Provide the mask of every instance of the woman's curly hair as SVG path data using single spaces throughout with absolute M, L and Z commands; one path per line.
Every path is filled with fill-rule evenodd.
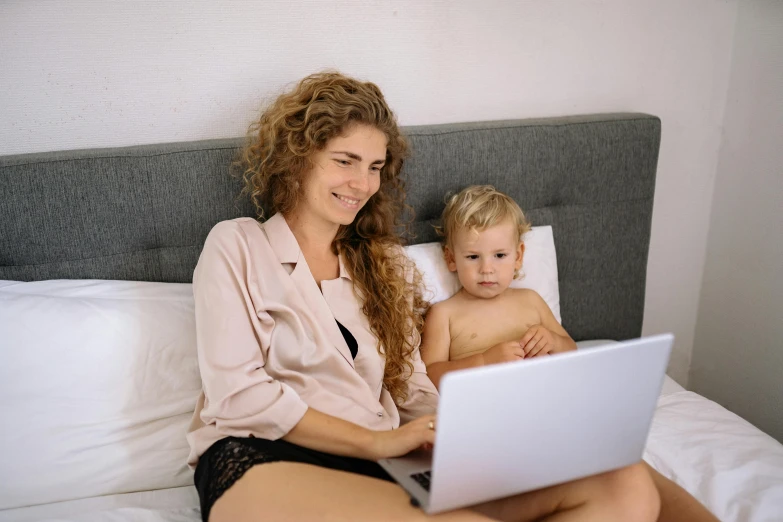
M 324 72 L 311 75 L 300 81 L 292 91 L 279 96 L 250 128 L 250 141 L 243 151 L 240 161 L 243 172 L 244 192 L 249 195 L 262 219 L 264 204 L 273 213 L 291 214 L 301 199 L 304 177 L 313 167 L 311 160 L 315 152 L 325 149 L 329 140 L 342 134 L 353 124 L 369 125 L 384 133 L 388 140 L 385 165 L 381 168 L 381 187 L 359 212 L 350 225 L 340 227 L 333 244 L 334 252 L 342 255 L 347 269 L 353 278 L 354 291 L 363 302 L 363 311 L 379 343 L 377 349 L 385 358 L 384 385 L 398 405 L 407 398 L 406 382 L 413 370 L 412 355 L 418 344 L 426 304 L 420 289 L 421 276 L 403 253 L 398 235 L 405 196 L 401 169 L 408 152 L 407 141 L 401 134 L 394 116 L 378 87 L 372 83 L 358 81 L 335 72 Z

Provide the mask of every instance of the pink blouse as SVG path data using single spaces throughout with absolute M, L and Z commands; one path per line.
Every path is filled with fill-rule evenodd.
M 309 407 L 374 430 L 396 429 L 400 423 L 435 411 L 438 396 L 416 349 L 413 360 L 414 372 L 408 381 L 408 400 L 398 408 L 383 385 L 384 359 L 376 349 L 377 338 L 372 334 L 341 257 L 339 278 L 322 281 L 320 290 L 291 231 L 282 215 L 277 214 L 262 224 L 248 217 L 217 223 L 208 236 L 193 277 L 198 354 L 203 390 L 199 398 L 187 437 L 191 449 L 188 462 L 192 467 L 213 443 L 227 436 L 247 437 L 251 435 L 272 440 L 281 438 L 297 424 Z M 336 321 L 340 322 L 357 339 L 358 353 L 354 360 Z

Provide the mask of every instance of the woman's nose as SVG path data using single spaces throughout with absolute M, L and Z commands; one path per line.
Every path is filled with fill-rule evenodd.
M 359 190 L 366 192 L 369 188 L 369 173 L 362 169 L 357 169 L 356 173 L 353 177 L 350 184 L 354 189 Z

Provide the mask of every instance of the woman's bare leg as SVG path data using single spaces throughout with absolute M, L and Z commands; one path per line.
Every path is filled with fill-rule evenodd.
M 493 519 L 468 510 L 460 510 L 429 518 L 419 509 L 411 506 L 409 498 L 402 488 L 393 483 L 360 475 L 305 464 L 285 462 L 275 462 L 255 466 L 248 471 L 215 502 L 210 513 L 209 522 L 254 522 L 263 521 L 286 522 L 374 522 L 419 521 L 468 522 L 477 521 L 488 522 Z
M 429 517 L 419 509 L 411 506 L 408 495 L 396 484 L 354 474 L 299 463 L 278 462 L 259 465 L 252 468 L 216 501 L 210 514 L 210 522 L 238 522 L 264 520 L 287 522 L 337 521 L 341 522 L 406 521 L 487 521 L 494 520 L 517 521 L 549 520 L 556 522 L 575 520 L 582 522 L 599 521 L 654 522 L 658 513 L 658 498 L 649 473 L 640 465 L 476 506 Z
M 649 474 L 640 463 L 622 469 L 520 495 L 483 504 L 473 508 L 491 517 L 501 520 L 525 522 L 532 521 L 564 522 L 623 521 L 627 522 L 656 521 L 659 511 L 659 500 L 656 489 Z
M 659 493 L 661 500 L 661 512 L 658 522 L 719 522 L 719 520 L 691 495 L 677 484 L 662 475 L 645 462 L 645 466 L 648 470 Z

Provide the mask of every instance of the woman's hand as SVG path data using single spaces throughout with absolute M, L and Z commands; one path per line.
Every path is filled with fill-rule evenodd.
M 370 453 L 367 457 L 370 461 L 401 456 L 420 448 L 431 448 L 435 439 L 435 415 L 427 415 L 418 418 L 394 430 L 373 432 L 373 441 L 369 449 Z
M 531 326 L 523 337 L 520 343 L 525 354 L 524 357 L 528 358 L 545 355 L 557 351 L 555 335 L 541 324 Z

